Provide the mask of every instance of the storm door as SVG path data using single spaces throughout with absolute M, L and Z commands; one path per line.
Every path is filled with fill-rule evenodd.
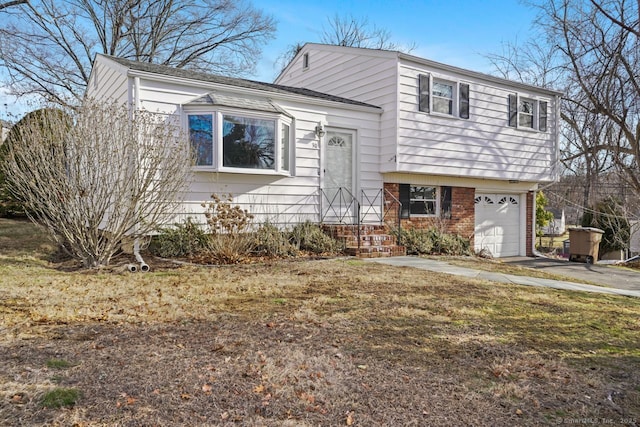
M 355 131 L 332 131 L 328 130 L 324 138 L 323 146 L 324 158 L 322 191 L 323 195 L 322 203 L 323 213 L 323 222 L 352 224 L 356 221 L 357 207 L 354 180 L 354 149 Z

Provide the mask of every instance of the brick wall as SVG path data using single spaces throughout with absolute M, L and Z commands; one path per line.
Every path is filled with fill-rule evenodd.
M 427 229 L 433 227 L 443 228 L 446 232 L 458 235 L 469 240 L 472 248 L 475 223 L 475 207 L 474 202 L 475 192 L 475 188 L 456 187 L 452 187 L 451 202 L 452 200 L 452 217 L 447 219 L 428 217 L 414 217 L 407 219 L 402 219 L 401 224 L 403 228 L 408 228 Z M 399 184 L 391 183 L 385 183 L 383 187 L 399 201 Z M 398 212 L 398 205 L 391 203 L 388 219 L 391 220 L 397 218 Z
M 526 256 L 530 257 L 534 256 L 533 252 L 534 236 L 533 232 L 534 228 L 535 215 L 534 206 L 534 192 L 531 191 L 526 194 Z

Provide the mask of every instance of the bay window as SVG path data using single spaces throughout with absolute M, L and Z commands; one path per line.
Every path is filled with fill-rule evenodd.
M 199 114 L 197 115 L 189 115 L 188 125 L 189 127 L 189 137 L 194 158 L 194 162 L 196 166 L 213 166 L 213 118 L 211 114 Z
M 268 120 L 251 118 L 234 115 L 223 115 L 223 146 L 222 151 L 223 167 L 229 167 L 263 169 L 275 169 L 275 120 Z
M 250 114 L 231 112 L 212 111 L 205 113 L 187 113 L 188 133 L 193 154 L 195 168 L 204 171 L 209 170 L 252 173 L 289 173 L 291 162 L 290 124 L 287 119 L 277 115 Z

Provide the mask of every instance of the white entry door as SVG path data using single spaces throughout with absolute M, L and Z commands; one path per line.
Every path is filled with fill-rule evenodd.
M 475 220 L 474 247 L 476 251 L 488 249 L 494 257 L 520 256 L 520 237 L 521 233 L 520 220 L 520 196 L 516 194 L 481 194 L 477 193 L 475 199 Z
M 357 210 L 353 198 L 357 196 L 354 190 L 354 161 L 354 146 L 355 132 L 345 131 L 334 131 L 328 130 L 325 136 L 323 149 L 324 155 L 324 171 L 322 185 L 324 197 L 322 201 L 323 205 L 324 222 L 353 223 Z

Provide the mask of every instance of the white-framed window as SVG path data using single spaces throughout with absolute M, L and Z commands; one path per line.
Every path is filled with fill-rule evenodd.
M 410 186 L 410 209 L 409 207 L 410 216 L 436 216 L 439 211 L 439 188 L 432 186 Z
M 548 116 L 548 102 L 518 95 L 519 94 L 510 94 L 508 101 L 509 112 L 508 121 L 508 126 L 517 128 L 537 130 L 543 132 L 547 132 Z
M 291 140 L 290 125 L 287 123 L 281 123 L 280 146 L 280 167 L 282 171 L 289 172 L 290 170 L 290 150 Z
M 291 121 L 278 115 L 259 114 L 231 111 L 209 111 L 205 112 L 187 112 L 187 127 L 196 170 L 209 170 L 252 173 L 289 173 L 291 168 Z
M 433 77 L 431 74 L 419 74 L 418 79 L 419 94 L 418 107 L 419 111 L 429 113 L 467 119 L 469 118 L 469 108 L 470 104 L 469 99 L 469 84 L 456 81 Z
M 434 79 L 431 93 L 432 97 L 432 112 L 450 115 L 454 114 L 453 113 L 454 102 L 455 84 L 452 82 L 438 80 Z
M 422 217 L 437 217 L 450 219 L 452 214 L 452 187 L 448 186 L 431 186 L 408 184 L 399 184 L 399 200 L 402 205 L 401 218 Z
M 303 66 L 303 70 L 305 70 L 309 68 L 310 62 L 309 53 L 304 53 L 303 56 L 302 64 Z
M 214 128 L 214 116 L 211 114 L 190 114 L 188 117 L 188 126 L 189 138 L 194 159 L 194 165 L 200 167 L 214 167 L 214 136 L 213 132 Z

